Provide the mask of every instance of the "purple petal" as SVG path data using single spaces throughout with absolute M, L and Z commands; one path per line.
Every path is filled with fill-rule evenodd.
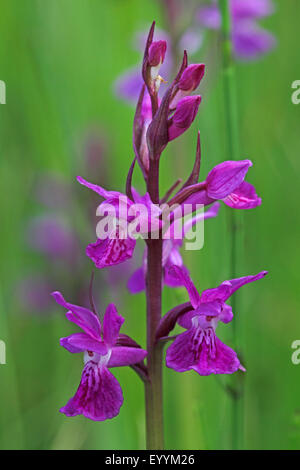
M 189 54 L 193 54 L 197 52 L 200 48 L 203 42 L 203 33 L 198 29 L 199 30 L 193 29 L 189 29 L 185 31 L 180 39 L 179 44 L 181 51 L 188 50 Z
M 114 85 L 114 90 L 116 95 L 124 99 L 133 104 L 137 102 L 141 88 L 144 82 L 143 81 L 140 69 L 140 67 L 134 67 L 121 75 L 116 81 Z
M 66 318 L 67 316 L 68 320 L 73 322 L 94 338 L 97 339 L 101 339 L 101 327 L 100 322 L 98 318 L 94 313 L 87 309 L 70 303 L 66 302 L 64 298 L 60 292 L 56 291 L 51 294 L 54 298 L 57 303 L 67 309 Z
M 147 355 L 147 351 L 140 348 L 119 346 L 113 348 L 111 356 L 107 367 L 112 367 L 127 366 L 141 362 Z
M 199 321 L 203 322 L 207 322 L 208 327 L 212 318 L 218 317 L 219 320 L 222 310 L 222 304 L 218 301 L 211 301 L 213 302 L 201 303 L 197 308 L 186 313 L 179 317 L 177 323 L 182 327 L 188 329 L 192 328 L 192 320 L 195 316 L 199 316 Z M 209 320 L 206 320 L 205 317 L 209 317 Z
M 193 369 L 201 375 L 220 374 L 230 374 L 237 371 L 240 367 L 240 363 L 235 352 L 230 348 L 221 342 L 216 336 L 212 329 L 206 330 L 198 330 L 193 328 L 179 335 L 167 351 L 166 358 L 166 362 L 167 366 L 179 372 L 182 372 Z
M 59 217 L 47 216 L 32 219 L 29 226 L 27 240 L 28 238 L 28 244 L 35 250 L 43 253 L 51 257 L 63 258 L 71 261 L 77 257 L 77 239 L 62 220 Z
M 171 122 L 168 133 L 169 137 L 169 141 L 173 140 L 178 137 L 182 134 L 190 127 L 194 120 L 197 114 L 201 101 L 201 95 L 193 95 L 181 99 L 178 103 L 174 114 L 170 122 Z
M 261 205 L 261 199 L 257 195 L 254 186 L 247 182 L 245 180 L 241 185 L 225 198 L 223 200 L 224 203 L 230 207 L 237 209 L 251 209 Z
M 215 341 L 214 354 L 211 353 L 211 349 L 210 345 L 203 341 L 200 355 L 198 362 L 192 367 L 198 374 L 206 376 L 212 374 L 231 374 L 235 372 L 240 369 L 240 362 L 235 351 L 220 341 L 216 335 L 214 338 Z
M 189 295 L 190 300 L 193 307 L 196 308 L 199 306 L 200 302 L 200 296 L 190 277 L 189 276 L 186 271 L 181 268 L 177 266 L 172 266 L 169 270 L 169 274 L 170 274 L 178 279 L 186 289 Z
M 183 231 L 184 229 L 184 236 L 198 223 L 210 218 L 213 218 L 217 216 L 221 205 L 219 202 L 216 202 L 206 211 L 199 214 L 194 217 L 190 218 L 187 222 L 184 223 Z
M 238 289 L 244 285 L 255 281 L 261 279 L 269 273 L 266 271 L 262 271 L 256 275 L 252 275 L 234 279 L 233 280 L 225 281 L 219 286 L 216 288 L 206 290 L 202 292 L 201 299 L 201 303 L 203 303 L 218 300 L 224 302 Z
M 261 18 L 270 15 L 274 12 L 274 6 L 272 0 L 243 0 L 245 1 L 237 0 L 231 0 L 231 7 L 235 22 L 242 19 Z
M 179 279 L 177 275 L 170 269 L 175 264 L 170 260 L 168 260 L 164 270 L 164 284 L 172 288 L 181 287 L 185 287 L 185 285 L 182 280 L 183 279 Z M 186 276 L 189 276 L 189 272 L 187 268 L 185 266 L 181 264 L 180 267 L 185 273 Z
M 200 25 L 206 28 L 211 29 L 219 29 L 221 25 L 221 15 L 219 9 L 217 5 L 213 5 L 209 6 L 205 6 L 200 8 L 197 13 L 197 20 L 199 21 Z
M 233 279 L 229 281 L 226 281 L 230 283 L 230 294 L 225 300 L 230 296 L 237 290 L 243 286 L 247 284 L 261 279 L 265 277 L 268 273 L 268 271 L 261 271 L 256 275 L 252 275 L 234 279 Z
M 226 324 L 232 321 L 233 317 L 232 307 L 226 304 L 223 304 L 221 313 L 218 315 L 219 320 Z
M 92 259 L 95 264 L 97 268 L 101 269 L 108 266 L 112 266 L 123 262 L 132 257 L 134 249 L 136 244 L 136 240 L 130 238 L 126 239 L 112 238 L 106 238 L 105 240 L 99 239 L 94 243 L 88 245 L 86 249 L 86 253 L 88 257 Z
M 193 329 L 191 329 L 179 335 L 175 340 L 168 348 L 166 354 L 166 363 L 167 367 L 171 368 L 179 372 L 183 372 L 191 369 L 195 362 L 195 355 L 192 348 L 193 343 L 194 333 Z
M 206 303 L 215 301 L 219 301 L 223 302 L 230 296 L 231 288 L 229 281 L 224 281 L 222 284 L 215 288 L 208 289 L 203 291 L 201 295 L 201 303 Z
M 261 28 L 252 22 L 244 21 L 240 24 L 234 29 L 233 36 L 233 42 L 235 55 L 240 59 L 249 60 L 254 60 L 258 58 L 262 55 L 268 52 L 275 47 L 276 43 L 275 37 L 267 31 Z
M 103 188 L 102 187 L 92 183 L 90 183 L 83 178 L 79 176 L 77 176 L 77 180 L 81 185 L 85 186 L 98 194 L 102 197 L 106 199 L 117 198 L 119 199 L 119 197 L 124 196 L 122 193 L 115 191 L 108 191 Z
M 69 336 L 60 339 L 60 344 L 71 353 L 75 353 L 87 351 L 91 351 L 101 355 L 107 355 L 107 348 L 103 341 L 96 340 L 92 338 L 88 335 L 84 333 L 76 333 Z
M 141 267 L 135 271 L 129 279 L 127 285 L 127 287 L 130 292 L 130 293 L 135 294 L 144 291 L 146 287 L 145 279 L 145 275 L 143 267 Z
M 123 396 L 121 388 L 118 382 L 108 369 L 104 367 L 100 368 L 95 362 L 89 361 L 84 368 L 80 384 L 76 393 L 60 411 L 69 417 L 71 417 L 82 414 L 86 417 L 95 421 L 102 421 L 113 418 L 118 415 L 123 402 Z
M 214 167 L 209 173 L 206 179 L 207 187 L 207 196 L 216 200 L 223 199 L 234 191 L 234 190 L 241 185 L 250 166 L 252 166 L 252 162 L 249 160 L 244 160 L 240 161 L 226 161 Z
M 114 304 L 110 304 L 107 308 L 104 316 L 103 323 L 103 338 L 105 343 L 109 346 L 113 346 L 115 343 L 118 337 L 120 329 L 125 320 L 122 316 L 118 315 L 117 309 Z

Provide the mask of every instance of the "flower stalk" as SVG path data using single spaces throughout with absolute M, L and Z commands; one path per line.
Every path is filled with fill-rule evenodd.
M 161 317 L 162 279 L 162 240 L 160 235 L 159 239 L 149 239 L 147 245 L 147 263 L 146 286 L 147 312 L 147 348 L 148 354 L 147 358 L 148 380 L 145 385 L 146 425 L 146 443 L 147 449 L 155 449 L 160 450 L 164 448 L 163 429 L 163 408 L 162 385 L 162 348 L 156 341 L 156 333 Z M 159 158 L 150 160 L 149 175 L 147 187 L 150 197 L 154 204 L 159 204 Z
M 233 55 L 232 32 L 230 5 L 229 0 L 219 0 L 222 21 L 221 25 L 222 39 L 223 69 L 224 96 L 225 100 L 225 111 L 227 130 L 227 148 L 229 159 L 238 160 L 239 156 L 239 141 L 238 118 L 235 67 Z M 241 406 L 241 400 L 242 392 L 238 393 L 231 394 L 232 400 L 232 445 L 233 449 L 237 449 L 242 441 L 242 424 L 243 414 Z M 237 273 L 237 269 L 238 221 L 238 214 L 234 211 L 230 211 L 230 218 L 231 245 L 230 256 L 230 277 L 235 278 Z M 237 347 L 238 337 L 238 327 L 236 317 L 232 321 L 233 340 L 234 346 Z M 232 304 L 233 311 L 237 311 L 237 296 L 232 299 Z

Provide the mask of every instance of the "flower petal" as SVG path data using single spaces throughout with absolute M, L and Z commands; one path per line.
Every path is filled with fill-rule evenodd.
M 146 287 L 144 270 L 143 266 L 135 271 L 129 279 L 127 285 L 128 289 L 130 293 L 135 294 L 144 291 Z
M 226 324 L 232 321 L 233 317 L 232 307 L 226 304 L 223 304 L 221 313 L 218 315 L 219 320 Z
M 240 362 L 235 351 L 220 341 L 216 335 L 215 338 L 215 348 L 214 355 L 211 354 L 210 345 L 203 341 L 200 355 L 199 360 L 192 368 L 198 373 L 205 376 L 212 374 L 231 374 L 237 371 L 240 367 Z
M 252 275 L 234 279 L 233 280 L 225 281 L 216 288 L 210 289 L 203 291 L 201 297 L 201 303 L 209 302 L 211 301 L 218 300 L 224 302 L 238 289 L 244 285 L 255 281 L 264 278 L 269 271 L 262 271 L 256 275 Z
M 276 39 L 272 34 L 260 27 L 255 23 L 251 21 L 241 21 L 238 25 L 233 32 L 233 43 L 235 55 L 240 59 L 249 60 L 254 60 L 258 58 L 262 55 L 268 52 L 275 47 L 276 43 Z
M 91 351 L 101 355 L 106 355 L 108 350 L 105 344 L 101 341 L 91 338 L 88 334 L 84 333 L 76 333 L 69 336 L 60 339 L 60 344 L 70 352 L 75 353 L 87 351 Z
M 222 201 L 230 207 L 238 209 L 251 209 L 256 207 L 261 204 L 261 199 L 257 195 L 254 186 L 245 181 Z
M 102 197 L 106 199 L 115 198 L 119 198 L 119 196 L 125 196 L 121 193 L 116 191 L 108 191 L 103 188 L 102 187 L 95 184 L 89 182 L 80 176 L 77 176 L 77 181 L 82 185 L 87 187 L 98 194 Z
M 128 366 L 139 362 L 143 360 L 147 355 L 147 351 L 140 348 L 119 346 L 113 348 L 111 356 L 108 365 L 108 367 Z
M 88 257 L 92 259 L 95 264 L 97 268 L 101 269 L 108 266 L 112 266 L 123 262 L 132 257 L 134 249 L 136 244 L 136 240 L 130 238 L 126 239 L 114 238 L 107 238 L 103 240 L 99 239 L 94 243 L 89 244 L 86 249 L 86 253 Z
M 210 319 L 217 317 L 219 319 L 222 312 L 222 304 L 218 301 L 211 301 L 213 302 L 202 303 L 194 310 L 187 312 L 178 318 L 177 323 L 182 327 L 188 329 L 192 328 L 192 319 L 196 316 L 202 317 L 202 322 L 205 317 L 210 317 Z
M 231 7 L 233 16 L 235 20 L 255 18 L 261 18 L 270 15 L 274 12 L 274 6 L 271 0 L 251 0 L 245 1 L 235 0 L 231 0 Z
M 105 366 L 101 368 L 90 360 L 86 365 L 83 370 L 81 381 L 76 393 L 60 411 L 69 417 L 71 417 L 82 414 L 86 417 L 95 421 L 102 421 L 113 418 L 118 415 L 123 402 L 123 396 L 121 388 L 117 380 Z
M 198 307 L 200 303 L 200 296 L 197 290 L 187 272 L 178 266 L 173 265 L 169 270 L 169 274 L 177 278 L 187 290 L 191 303 L 194 308 Z
M 195 362 L 195 355 L 192 349 L 192 345 L 193 341 L 194 333 L 193 329 L 191 329 L 179 335 L 175 340 L 168 348 L 166 354 L 166 363 L 167 367 L 171 368 L 179 372 L 183 372 L 191 369 Z
M 169 259 L 166 264 L 164 271 L 164 284 L 168 286 L 173 288 L 180 287 L 185 287 L 185 285 L 182 281 L 182 279 L 179 279 L 177 275 L 174 275 L 174 274 L 170 268 L 175 265 L 175 263 L 173 263 L 171 259 Z M 181 261 L 181 265 L 177 264 L 176 262 L 176 265 L 181 267 L 181 269 L 185 272 L 186 276 L 189 276 L 189 272 L 187 268 L 182 264 L 182 259 L 180 253 L 178 252 L 179 257 L 180 255 Z
M 126 100 L 135 105 L 138 99 L 140 91 L 144 82 L 143 81 L 142 76 L 140 71 L 140 67 L 134 67 L 125 72 L 115 81 L 114 86 L 114 90 L 116 95 Z
M 71 321 L 77 325 L 94 338 L 97 339 L 101 339 L 101 327 L 100 322 L 98 318 L 94 313 L 87 309 L 83 307 L 79 306 L 66 302 L 64 298 L 60 292 L 56 291 L 51 294 L 54 298 L 58 304 L 62 306 L 68 310 L 66 314 L 67 320 Z
M 217 5 L 208 5 L 210 6 L 205 6 L 200 8 L 197 14 L 197 18 L 201 26 L 202 26 L 209 29 L 219 29 L 221 25 L 221 15 L 219 9 Z
M 244 160 L 240 161 L 226 161 L 214 167 L 209 173 L 206 179 L 207 187 L 207 196 L 216 200 L 223 199 L 234 191 L 238 187 L 241 185 L 250 166 L 252 166 L 252 162 L 249 160 Z
M 120 329 L 125 320 L 123 317 L 118 314 L 115 304 L 109 304 L 106 310 L 103 321 L 103 338 L 105 343 L 109 346 L 113 346 L 115 343 L 118 337 Z
M 255 275 L 246 276 L 226 281 L 230 283 L 230 294 L 225 300 L 229 297 L 237 290 L 246 284 L 259 280 L 265 277 L 268 273 L 268 271 L 262 271 Z

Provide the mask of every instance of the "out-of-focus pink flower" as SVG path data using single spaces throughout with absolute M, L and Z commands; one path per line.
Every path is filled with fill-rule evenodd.
M 251 60 L 258 58 L 272 49 L 275 45 L 276 41 L 273 35 L 259 26 L 257 20 L 273 14 L 274 8 L 272 0 L 230 0 L 230 4 L 232 21 L 232 37 L 234 52 L 238 59 Z M 209 29 L 220 29 L 221 25 L 221 14 L 217 2 L 213 1 L 210 5 L 204 6 L 199 9 L 197 16 L 200 25 Z
M 41 216 L 31 220 L 29 225 L 27 237 L 28 244 L 36 251 L 40 252 L 52 258 L 53 257 L 70 261 L 71 262 L 77 258 L 79 248 L 76 237 L 66 225 L 59 217 L 47 215 L 48 216 Z

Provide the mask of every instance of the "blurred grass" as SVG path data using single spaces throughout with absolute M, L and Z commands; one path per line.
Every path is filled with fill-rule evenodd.
M 82 358 L 68 353 L 59 346 L 58 339 L 74 330 L 65 320 L 62 310 L 53 307 L 53 315 L 44 320 L 21 312 L 15 293 L 16 282 L 32 269 L 41 269 L 41 262 L 24 246 L 24 224 L 31 215 L 42 211 L 32 200 L 37 174 L 47 171 L 59 172 L 69 184 L 81 167 L 78 142 L 89 128 L 97 124 L 105 131 L 109 144 L 107 165 L 107 187 L 123 189 L 132 154 L 131 141 L 133 110 L 114 96 L 111 90 L 116 76 L 140 59 L 130 46 L 135 30 L 147 27 L 153 19 L 162 27 L 162 17 L 158 2 L 131 0 L 50 0 L 0 1 L 0 47 L 1 79 L 7 84 L 7 104 L 0 109 L 1 231 L 1 257 L 0 338 L 7 343 L 7 366 L 0 366 L 0 448 L 56 449 L 71 448 L 135 449 L 144 447 L 143 389 L 132 369 L 114 370 L 124 389 L 125 401 L 118 418 L 104 423 L 94 423 L 82 418 L 67 419 L 57 411 L 75 391 L 81 374 Z M 251 158 L 254 163 L 249 175 L 263 199 L 262 207 L 246 213 L 244 219 L 244 256 L 239 265 L 241 275 L 255 273 L 262 269 L 270 270 L 268 278 L 255 285 L 245 287 L 238 314 L 243 318 L 242 345 L 247 369 L 245 411 L 246 449 L 299 448 L 299 368 L 291 363 L 291 342 L 300 337 L 299 302 L 299 211 L 298 207 L 299 141 L 299 108 L 291 103 L 291 83 L 298 78 L 300 61 L 297 47 L 299 8 L 297 1 L 277 2 L 279 11 L 265 23 L 278 37 L 278 47 L 271 55 L 256 63 L 238 66 L 238 83 L 242 158 Z M 166 446 L 175 449 L 229 448 L 230 440 L 230 401 L 214 377 L 202 378 L 192 373 L 180 374 L 164 369 Z M 195 124 L 182 140 L 179 155 L 175 155 L 176 142 L 172 143 L 162 161 L 162 189 L 170 186 L 170 166 L 175 177 L 185 177 L 191 168 L 195 149 L 197 127 L 201 130 L 203 148 L 202 177 L 215 164 L 224 159 L 224 128 L 222 87 L 220 72 L 210 56 L 203 90 L 203 103 Z M 185 257 L 199 288 L 213 287 L 228 277 L 228 209 L 223 207 L 220 216 L 205 225 L 205 248 L 199 253 L 188 252 Z M 145 339 L 144 296 L 131 297 L 125 290 L 122 296 L 104 286 L 106 302 L 116 300 L 120 313 L 126 317 L 125 330 L 143 344 Z M 167 290 L 163 299 L 165 311 L 186 297 L 184 292 Z M 231 343 L 230 327 L 220 327 L 219 336 Z M 74 231 L 85 221 L 74 212 Z M 91 266 L 81 246 L 88 280 Z M 75 208 L 86 195 L 83 190 L 76 193 Z M 217 43 L 211 52 L 217 57 Z M 64 284 L 56 286 L 64 292 Z

